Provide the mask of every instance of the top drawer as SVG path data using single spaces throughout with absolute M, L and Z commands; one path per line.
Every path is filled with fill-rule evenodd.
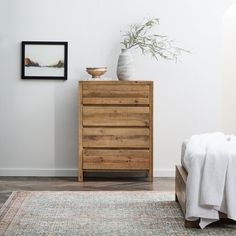
M 82 104 L 92 104 L 94 105 L 98 104 L 107 105 L 111 104 L 120 105 L 148 105 L 150 98 L 150 84 L 126 83 L 122 83 L 116 82 L 109 84 L 102 83 L 100 84 L 95 84 L 87 82 L 82 84 Z

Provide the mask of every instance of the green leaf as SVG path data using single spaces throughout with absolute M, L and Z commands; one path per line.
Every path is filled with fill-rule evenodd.
M 178 57 L 183 53 L 190 53 L 190 51 L 176 46 L 174 45 L 174 41 L 170 39 L 165 35 L 161 35 L 156 33 L 152 34 L 151 32 L 154 26 L 160 23 L 159 18 L 150 18 L 146 19 L 144 23 L 140 23 L 134 24 L 129 26 L 129 30 L 123 33 L 123 40 L 121 43 L 126 49 L 133 48 L 139 48 L 143 55 L 149 54 L 156 59 L 160 57 L 167 60 L 172 60 L 177 61 Z

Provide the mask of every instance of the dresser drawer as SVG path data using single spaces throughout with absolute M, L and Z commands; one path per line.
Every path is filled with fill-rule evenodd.
M 150 130 L 147 128 L 83 128 L 82 131 L 82 141 L 83 147 L 111 147 L 120 148 L 124 147 L 135 148 L 149 148 L 149 136 Z
M 83 113 L 82 117 L 83 121 L 83 126 L 138 126 L 147 127 L 149 126 L 150 112 L 150 108 L 148 107 L 134 107 L 136 106 L 130 107 L 112 107 L 88 106 L 84 106 L 82 111 Z
M 116 170 L 129 169 L 136 169 L 141 170 L 148 169 L 150 165 L 149 154 L 150 156 L 149 150 L 123 150 L 101 149 L 86 149 L 84 150 L 83 151 L 83 169 L 105 169 L 103 170 L 110 169 Z
M 116 83 L 118 84 L 83 84 L 82 93 L 82 103 L 85 104 L 103 104 L 110 105 L 108 104 L 119 105 L 131 104 L 133 105 L 137 104 L 144 105 L 149 105 L 150 87 L 149 85 L 141 84 L 122 84 Z

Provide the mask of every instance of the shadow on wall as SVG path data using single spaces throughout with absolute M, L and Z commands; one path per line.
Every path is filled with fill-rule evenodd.
M 235 111 L 236 103 L 236 30 L 235 32 L 236 26 L 236 2 L 231 7 L 226 10 L 223 16 L 223 27 L 222 29 L 223 37 L 222 67 L 222 91 L 223 89 L 222 96 L 222 125 L 224 132 L 236 134 L 236 115 Z
M 54 140 L 55 155 L 54 159 L 55 165 L 55 169 L 62 170 L 62 172 L 66 169 L 71 171 L 70 175 L 74 173 L 77 166 L 77 100 L 78 80 L 67 80 L 66 83 L 55 83 L 54 93 L 55 95 L 54 101 L 55 101 L 54 113 L 55 135 L 54 133 L 55 141 Z

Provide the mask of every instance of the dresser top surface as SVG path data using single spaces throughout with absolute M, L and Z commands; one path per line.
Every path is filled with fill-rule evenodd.
M 98 81 L 94 80 L 82 80 L 77 83 L 82 84 L 125 84 L 123 85 L 128 84 L 146 84 L 148 85 L 153 84 L 153 81 L 126 81 L 112 80 L 108 81 L 96 80 Z

